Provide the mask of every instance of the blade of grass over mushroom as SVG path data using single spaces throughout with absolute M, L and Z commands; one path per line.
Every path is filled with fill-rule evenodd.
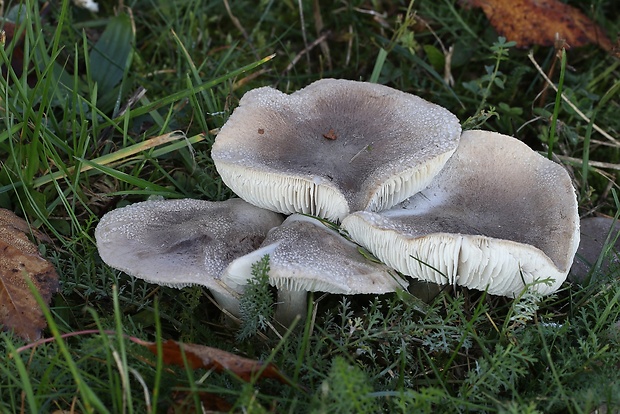
M 430 269 L 438 274 L 445 279 L 444 283 L 448 283 L 450 282 L 450 278 L 444 273 L 436 267 L 426 262 L 419 258 L 412 255 L 410 257 L 416 261 L 421 265 L 430 268 Z M 436 281 L 434 282 L 438 284 L 442 284 Z
M 620 211 L 618 211 L 614 218 L 602 217 L 591 217 L 582 219 L 580 229 L 581 235 L 581 239 L 575 260 L 572 265 L 569 276 L 569 280 L 575 281 L 586 286 L 590 283 L 593 276 L 598 275 L 602 272 L 607 273 L 610 268 L 617 267 L 618 263 L 617 251 L 620 247 L 617 243 L 620 229 L 618 225 L 618 218 Z

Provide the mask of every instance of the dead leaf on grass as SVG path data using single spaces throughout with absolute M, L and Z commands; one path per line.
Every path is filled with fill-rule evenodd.
M 173 402 L 168 409 L 167 414 L 192 414 L 197 413 L 192 392 L 187 391 L 175 391 L 172 395 Z M 233 409 L 233 405 L 223 398 L 213 393 L 199 392 L 198 395 L 201 405 L 201 409 L 200 414 L 207 412 L 229 412 Z
M 269 378 L 277 380 L 285 384 L 291 384 L 291 382 L 274 364 L 270 363 L 266 364 L 260 361 L 242 357 L 219 349 L 201 345 L 181 343 L 172 340 L 168 340 L 162 343 L 163 349 L 163 361 L 167 364 L 171 364 L 184 367 L 183 353 L 189 366 L 193 369 L 203 368 L 207 369 L 211 369 L 217 372 L 231 372 L 243 380 L 249 382 L 256 374 L 260 379 Z M 136 338 L 130 339 L 139 344 L 147 347 L 152 353 L 157 354 L 157 343 L 142 341 Z
M 28 224 L 9 210 L 0 209 L 0 326 L 5 330 L 9 329 L 22 338 L 28 341 L 33 341 L 39 339 L 42 331 L 47 325 L 42 311 L 38 305 L 26 281 L 29 278 L 45 302 L 49 304 L 52 294 L 58 290 L 58 276 L 52 265 L 40 256 L 36 245 L 28 239 L 27 234 L 30 230 Z M 35 236 L 42 240 L 49 241 L 43 234 L 36 232 Z
M 590 44 L 597 44 L 606 51 L 611 51 L 612 43 L 601 28 L 577 9 L 557 0 L 461 0 L 461 6 L 482 8 L 493 27 L 508 40 L 517 42 L 518 47 L 526 48 L 534 44 L 545 46 L 554 46 L 556 39 L 556 33 L 559 39 L 564 39 L 569 47 L 578 47 Z

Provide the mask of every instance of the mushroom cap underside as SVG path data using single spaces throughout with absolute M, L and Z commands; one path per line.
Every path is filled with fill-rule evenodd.
M 218 280 L 226 266 L 236 258 L 258 248 L 269 230 L 281 223 L 283 219 L 279 214 L 256 207 L 240 199 L 232 199 L 222 202 L 183 199 L 140 202 L 108 213 L 100 220 L 95 232 L 99 253 L 104 262 L 111 266 L 133 276 L 162 285 L 180 287 L 198 284 L 221 293 L 227 293 L 227 289 Z
M 373 219 L 366 221 L 363 215 L 376 215 L 376 213 L 358 212 L 348 217 L 345 221 L 348 231 L 352 238 L 357 240 L 382 261 L 400 272 L 418 279 L 443 285 L 447 284 L 458 285 L 480 290 L 486 290 L 491 294 L 507 296 L 516 296 L 524 289 L 525 285 L 540 281 L 533 288 L 544 294 L 551 293 L 558 289 L 567 275 L 557 270 L 550 259 L 540 250 L 528 245 L 481 236 L 447 233 L 436 233 L 416 238 L 388 230 L 374 228 L 369 230 Z
M 289 95 L 268 87 L 254 89 L 243 96 L 238 107 L 219 133 L 213 146 L 212 156 L 223 181 L 241 197 L 256 205 L 284 213 L 299 212 L 340 221 L 348 212 L 367 209 L 377 211 L 390 207 L 425 187 L 441 168 L 456 148 L 461 131 L 458 119 L 446 109 L 415 96 L 382 85 L 344 80 L 323 79 Z
M 406 288 L 407 282 L 400 277 L 391 269 L 383 264 L 371 261 L 361 254 L 357 245 L 347 240 L 337 232 L 328 228 L 318 220 L 310 217 L 294 214 L 285 220 L 282 225 L 271 230 L 265 239 L 260 249 L 236 260 L 226 269 L 222 279 L 233 286 L 244 285 L 249 277 L 249 265 L 259 260 L 264 254 L 269 254 L 269 277 L 270 283 L 280 289 L 295 291 L 320 291 L 341 294 L 387 293 Z
M 516 139 L 499 134 L 483 131 L 468 131 L 463 134 L 458 149 L 443 169 L 427 188 L 392 209 L 377 214 L 364 212 L 355 213 L 345 219 L 342 224 L 354 240 L 363 245 L 385 263 L 406 274 L 439 283 L 454 283 L 479 289 L 487 288 L 490 293 L 510 296 L 519 293 L 527 283 L 552 278 L 551 285 L 539 284 L 535 288 L 543 293 L 550 293 L 556 290 L 565 279 L 579 242 L 579 222 L 576 197 L 570 177 L 562 167 L 544 158 Z

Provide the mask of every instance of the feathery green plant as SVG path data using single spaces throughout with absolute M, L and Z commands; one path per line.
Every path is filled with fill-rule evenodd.
M 241 324 L 237 336 L 237 340 L 243 340 L 256 335 L 259 331 L 263 331 L 267 330 L 269 321 L 273 318 L 274 312 L 274 301 L 269 282 L 269 255 L 264 255 L 259 262 L 252 264 L 251 269 L 252 277 L 249 279 L 244 292 L 240 300 L 240 314 Z

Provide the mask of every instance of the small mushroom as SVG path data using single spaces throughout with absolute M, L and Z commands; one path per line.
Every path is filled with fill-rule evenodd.
M 180 288 L 191 285 L 202 285 L 208 288 L 222 307 L 234 314 L 238 315 L 238 298 L 219 278 L 227 265 L 235 259 L 258 248 L 271 228 L 279 225 L 283 219 L 279 214 L 256 207 L 240 199 L 232 199 L 222 202 L 213 202 L 189 199 L 173 200 L 145 201 L 108 212 L 100 221 L 95 231 L 99 254 L 105 263 L 128 274 L 157 284 Z
M 543 294 L 555 292 L 566 278 L 579 243 L 579 221 L 576 198 L 570 176 L 561 166 L 541 156 L 516 139 L 496 133 L 483 131 L 468 131 L 463 133 L 458 149 L 441 172 L 426 189 L 390 210 L 379 213 L 357 212 L 344 219 L 342 226 L 354 240 L 364 246 L 383 262 L 404 274 L 441 284 L 456 284 L 498 295 L 511 296 L 519 294 L 526 284 L 549 279 L 551 284 L 537 283 L 533 288 Z
M 211 154 L 217 169 L 225 183 L 240 197 L 257 206 L 287 214 L 299 212 L 336 221 L 341 220 L 351 211 L 364 210 L 379 211 L 391 207 L 424 188 L 439 171 L 456 148 L 461 130 L 458 119 L 446 109 L 415 96 L 382 85 L 345 80 L 323 79 L 289 95 L 268 87 L 255 89 L 243 95 L 239 105 L 216 137 Z
M 251 265 L 260 260 L 264 255 L 269 254 L 269 280 L 278 290 L 278 308 L 275 316 L 283 325 L 288 325 L 298 315 L 305 316 L 308 291 L 319 291 L 346 295 L 355 294 L 381 294 L 406 288 L 407 283 L 392 270 L 380 263 L 371 261 L 361 254 L 357 245 L 347 240 L 336 231 L 328 228 L 317 219 L 297 214 L 288 217 L 282 225 L 271 230 L 263 242 L 261 248 L 233 261 L 224 272 L 222 281 L 237 290 L 242 290 L 251 276 Z
M 610 267 L 617 269 L 620 264 L 620 257 L 617 255 L 620 250 L 620 238 L 617 237 L 620 230 L 620 223 L 609 217 L 591 217 L 581 220 L 580 230 L 581 238 L 578 250 L 568 278 L 574 282 L 583 283 L 591 272 L 602 254 L 599 270 L 606 273 Z M 604 252 L 607 241 L 610 243 L 610 250 Z

